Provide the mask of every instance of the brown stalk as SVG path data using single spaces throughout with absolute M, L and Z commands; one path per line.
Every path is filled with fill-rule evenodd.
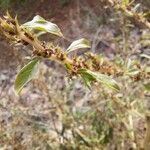
M 120 68 L 113 63 L 105 59 L 103 60 L 101 64 L 101 61 L 98 57 L 97 59 L 97 55 L 91 53 L 86 57 L 88 58 L 80 57 L 76 57 L 72 59 L 68 57 L 66 53 L 59 47 L 57 47 L 53 45 L 52 46 L 51 48 L 46 47 L 33 33 L 22 26 L 20 26 L 17 20 L 17 18 L 13 19 L 11 18 L 9 14 L 3 18 L 0 18 L 0 26 L 1 30 L 6 37 L 11 41 L 13 39 L 15 42 L 20 41 L 23 43 L 21 44 L 25 43 L 30 44 L 33 48 L 33 55 L 35 56 L 39 56 L 50 59 L 51 60 L 57 61 L 59 63 L 65 66 L 70 66 L 66 68 L 71 76 L 77 75 L 81 75 L 80 74 L 79 70 L 85 68 L 83 69 L 88 69 L 92 71 L 96 71 L 101 73 L 104 74 L 116 76 L 122 76 L 124 75 L 124 71 L 123 68 Z M 133 79 L 138 81 L 139 80 L 149 77 L 149 75 L 145 74 L 142 72 L 139 73 L 139 74 L 134 77 L 132 77 Z

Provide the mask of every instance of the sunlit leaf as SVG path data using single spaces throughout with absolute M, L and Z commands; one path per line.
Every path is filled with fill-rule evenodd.
M 128 59 L 127 65 L 127 69 L 129 69 L 133 64 L 132 65 L 133 61 L 132 63 L 131 59 Z
M 138 74 L 140 71 L 138 69 L 134 68 L 131 69 L 130 68 L 126 74 L 129 75 L 133 76 Z
M 127 6 L 129 4 L 129 0 L 123 0 L 122 3 L 123 5 Z
M 132 11 L 137 12 L 138 8 L 139 9 L 141 5 L 140 3 L 136 4 L 135 6 L 132 10 Z
M 68 53 L 78 49 L 85 48 L 90 48 L 91 46 L 90 42 L 86 39 L 82 38 L 82 39 L 77 40 L 72 43 L 68 48 L 66 51 Z
M 150 59 L 150 56 L 145 54 L 141 54 L 140 56 L 144 58 Z
M 42 35 L 45 31 L 45 33 L 49 33 L 62 37 L 63 35 L 61 32 L 61 31 L 57 25 L 48 21 L 47 21 L 43 18 L 40 16 L 38 15 L 34 17 L 33 20 L 26 23 L 21 26 L 28 28 L 32 30 L 39 31 L 41 31 Z
M 40 59 L 36 58 L 32 60 L 28 63 L 28 64 L 23 67 L 18 74 L 15 81 L 15 90 L 17 94 L 19 94 L 24 86 L 34 77 L 37 72 L 38 64 L 39 64 L 39 60 Z
M 83 76 L 84 76 L 85 80 L 87 77 L 88 85 L 90 81 L 93 82 L 91 81 L 96 81 L 101 83 L 106 86 L 110 88 L 118 91 L 120 89 L 116 81 L 112 79 L 112 78 L 108 76 L 97 72 L 93 72 L 89 70 L 85 69 L 80 69 L 79 73 Z

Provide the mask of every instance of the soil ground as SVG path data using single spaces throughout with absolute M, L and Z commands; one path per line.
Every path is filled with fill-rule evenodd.
M 39 15 L 55 23 L 60 27 L 64 34 L 67 40 L 59 39 L 55 41 L 60 42 L 64 47 L 70 43 L 74 39 L 84 36 L 94 41 L 98 37 L 100 42 L 96 46 L 92 48 L 99 52 L 106 51 L 107 55 L 112 56 L 109 54 L 115 54 L 115 50 L 120 49 L 122 50 L 122 48 L 118 48 L 124 44 L 118 42 L 118 47 L 116 47 L 115 42 L 111 40 L 120 32 L 119 24 L 106 26 L 105 25 L 107 22 L 107 7 L 105 11 L 101 11 L 101 3 L 103 2 L 105 6 L 105 0 L 80 0 L 80 7 L 78 1 L 79 0 L 73 0 L 70 4 L 62 5 L 59 0 L 30 0 L 24 4 L 18 4 L 11 6 L 9 10 L 13 15 L 17 14 L 20 22 L 23 23 L 28 21 L 32 19 L 35 15 Z M 26 107 L 31 112 L 28 116 L 27 112 L 26 115 L 25 121 L 33 114 L 38 116 L 42 116 L 50 115 L 50 112 L 48 112 L 50 104 L 48 98 L 52 99 L 58 99 L 61 92 L 65 88 L 64 74 L 59 74 L 55 67 L 56 72 L 50 69 L 44 68 L 44 64 L 42 69 L 44 70 L 42 74 L 49 74 L 44 78 L 39 82 L 35 83 L 30 87 L 25 89 L 22 95 L 18 98 L 14 93 L 13 88 L 13 84 L 18 66 L 20 66 L 24 54 L 22 54 L 24 48 L 13 48 L 4 38 L 0 36 L 0 98 L 4 105 L 6 105 L 6 109 L 0 110 L 3 117 L 4 115 L 5 121 L 10 116 L 18 118 L 13 113 L 15 106 L 21 113 Z M 82 86 L 77 80 L 74 86 L 69 92 L 70 93 L 69 98 L 75 100 L 75 105 L 82 105 L 83 100 L 90 98 L 84 96 L 86 92 L 90 95 Z M 131 45 L 131 49 L 141 49 L 141 44 L 135 44 L 139 42 L 139 29 L 134 29 L 129 38 L 129 40 L 132 44 Z M 140 126 L 136 129 L 140 131 L 138 132 L 143 132 L 144 128 L 143 121 L 139 119 L 136 125 Z M 48 90 L 49 97 L 44 93 L 46 83 L 50 87 Z M 4 14 L 6 10 L 0 10 L 0 17 Z M 44 37 L 48 41 L 53 39 L 48 37 Z M 139 133 L 141 139 L 143 138 L 143 134 Z M 81 6 L 84 10 L 81 15 Z M 85 13 L 87 17 L 80 16 Z M 52 79 L 48 79 L 50 74 Z M 50 120 L 51 116 L 46 120 Z M 7 75 L 5 77 L 5 70 Z M 99 17 L 96 16 L 97 13 Z M 55 82 L 55 85 L 52 84 Z M 2 118 L 0 115 L 0 119 Z M 141 124 L 139 125 L 139 121 Z
M 40 15 L 45 18 L 54 22 L 64 31 L 69 27 L 70 27 L 72 23 L 69 18 L 71 13 L 77 15 L 78 11 L 78 3 L 75 1 L 72 2 L 63 6 L 60 2 L 59 0 L 39 0 L 37 1 L 33 0 L 29 0 L 31 1 L 24 4 L 16 4 L 11 7 L 8 9 L 13 15 L 17 14 L 17 15 L 19 19 L 22 23 L 32 19 L 35 15 Z M 18 51 L 11 47 L 9 43 L 4 39 L 0 36 L 0 70 L 11 68 L 16 68 L 16 67 L 21 59 L 20 56 L 19 54 L 18 56 Z M 95 5 L 98 4 L 98 0 L 92 0 L 94 1 L 88 0 L 87 0 L 83 3 L 88 3 L 90 7 L 94 7 L 96 11 Z M 0 15 L 2 16 L 7 11 L 4 9 L 2 10 L 0 10 Z

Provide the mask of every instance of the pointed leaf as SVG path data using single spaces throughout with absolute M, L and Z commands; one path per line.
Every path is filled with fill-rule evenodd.
M 139 9 L 141 5 L 140 3 L 136 4 L 135 6 L 132 10 L 132 11 L 137 12 Z
M 86 76 L 84 77 L 88 78 L 88 83 L 90 81 L 94 81 L 94 80 L 103 84 L 108 87 L 118 91 L 120 89 L 116 81 L 112 79 L 112 78 L 108 76 L 97 72 L 93 72 L 89 70 L 85 69 L 80 69 L 79 73 L 83 76 Z
M 41 34 L 45 33 L 49 33 L 62 37 L 63 35 L 61 32 L 61 31 L 57 25 L 48 21 L 47 21 L 43 18 L 40 16 L 38 15 L 34 17 L 33 20 L 26 23 L 21 26 L 25 27 L 31 29 L 31 30 L 40 31 L 43 33 Z
M 137 75 L 140 71 L 136 68 L 132 68 L 128 70 L 126 74 L 129 75 L 133 76 Z
M 90 48 L 91 46 L 90 42 L 86 39 L 82 38 L 82 39 L 77 40 L 72 43 L 68 48 L 66 51 L 68 53 L 81 48 Z
M 24 86 L 31 80 L 32 80 L 32 79 L 37 72 L 38 65 L 39 63 L 39 59 L 36 58 L 36 59 L 31 60 L 28 64 L 23 67 L 18 74 L 15 81 L 15 90 L 17 94 L 19 94 Z
M 150 59 L 150 56 L 146 54 L 141 54 L 140 56 L 145 58 Z

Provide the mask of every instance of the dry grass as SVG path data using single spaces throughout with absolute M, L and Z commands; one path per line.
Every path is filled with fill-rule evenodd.
M 141 149 L 145 131 L 145 115 L 146 109 L 145 105 L 148 100 L 149 102 L 149 94 L 145 89 L 143 85 L 149 82 L 148 80 L 134 82 L 125 76 L 125 77 L 116 79 L 119 83 L 121 87 L 121 91 L 118 93 L 112 91 L 105 87 L 94 85 L 91 90 L 88 90 L 79 79 L 70 80 L 66 77 L 66 73 L 62 67 L 54 63 L 45 62 L 40 65 L 40 71 L 36 79 L 27 86 L 19 97 L 14 94 L 13 87 L 15 73 L 13 73 L 8 70 L 2 71 L 0 75 L 0 148 L 3 150 L 35 150 L 50 150 L 79 150 L 115 150 Z M 103 1 L 101 7 L 92 8 L 90 3 L 83 7 L 82 3 L 78 3 L 77 9 L 72 12 L 70 10 L 69 22 L 66 26 L 65 35 L 67 35 L 68 41 L 83 36 L 93 40 L 92 51 L 98 53 L 102 53 L 109 58 L 120 63 L 126 63 L 130 57 L 130 59 L 135 59 L 140 62 L 142 66 L 149 65 L 149 59 L 141 59 L 140 54 L 143 53 L 148 53 L 149 45 L 149 30 L 142 28 L 142 29 L 130 19 L 121 11 L 117 11 Z M 56 40 L 64 47 L 69 43 L 65 40 Z M 96 6 L 100 6 L 98 2 Z M 79 55 L 83 53 L 80 51 Z

